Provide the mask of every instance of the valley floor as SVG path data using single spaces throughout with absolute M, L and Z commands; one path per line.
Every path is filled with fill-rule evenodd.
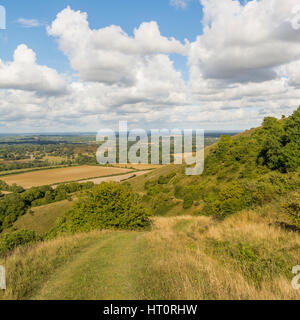
M 245 211 L 221 221 L 216 221 L 209 217 L 156 217 L 151 231 L 138 232 L 120 231 L 100 231 L 57 239 L 38 244 L 30 248 L 19 248 L 10 256 L 0 262 L 6 267 L 8 279 L 6 293 L 0 293 L 0 299 L 120 299 L 287 299 L 300 299 L 300 292 L 293 289 L 291 283 L 293 277 L 292 266 L 300 264 L 300 234 L 283 230 L 274 224 L 272 218 L 267 213 L 277 209 L 270 206 L 256 212 Z

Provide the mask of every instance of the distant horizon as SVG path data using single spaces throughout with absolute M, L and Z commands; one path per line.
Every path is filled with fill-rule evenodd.
M 78 131 L 73 131 L 75 132 L 69 131 L 71 132 L 45 132 L 47 133 L 39 132 L 34 132 L 6 133 L 1 133 L 0 131 L 0 136 L 48 136 L 48 135 L 53 136 L 75 135 L 97 135 L 97 132 L 93 131 L 94 132 Z M 204 128 L 204 132 L 213 133 L 220 133 L 224 132 L 229 133 L 240 133 L 247 130 L 205 130 Z M 150 130 L 145 130 L 149 133 Z M 129 133 L 132 130 L 128 130 Z

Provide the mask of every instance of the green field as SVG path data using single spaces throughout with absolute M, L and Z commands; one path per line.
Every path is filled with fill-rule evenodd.
M 73 204 L 72 201 L 65 200 L 58 202 L 52 203 L 47 205 L 34 208 L 28 211 L 25 215 L 20 217 L 13 226 L 12 229 L 22 230 L 22 229 L 35 231 L 41 234 L 47 232 L 54 224 L 57 218 L 63 216 L 65 212 L 69 210 Z

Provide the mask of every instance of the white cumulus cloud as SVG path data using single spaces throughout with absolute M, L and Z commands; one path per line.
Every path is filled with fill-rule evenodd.
M 34 91 L 39 93 L 52 95 L 55 94 L 60 94 L 66 90 L 66 84 L 64 79 L 53 69 L 46 66 L 38 65 L 36 62 L 36 55 L 34 51 L 28 48 L 25 44 L 21 44 L 15 49 L 13 61 L 5 63 L 0 58 L 0 88 L 9 89 L 13 89 L 29 91 Z
M 57 38 L 61 49 L 67 55 L 74 70 L 78 72 L 81 79 L 85 81 L 93 81 L 111 84 L 118 83 L 122 85 L 131 85 L 135 83 L 138 72 L 145 61 L 145 56 L 151 56 L 162 53 L 166 54 L 173 53 L 185 54 L 187 48 L 173 37 L 169 39 L 161 35 L 158 26 L 156 22 L 143 22 L 140 27 L 134 30 L 134 37 L 129 36 L 118 26 L 113 25 L 108 27 L 96 30 L 90 29 L 87 18 L 87 14 L 79 11 L 73 11 L 69 6 L 57 15 L 56 19 L 48 29 L 48 34 Z
M 292 10 L 299 0 L 287 0 L 283 1 L 273 0 L 250 1 L 243 5 L 238 1 L 226 0 L 201 0 L 204 14 L 203 23 L 203 34 L 198 36 L 196 41 L 192 43 L 189 56 L 189 63 L 191 71 L 191 76 L 196 82 L 198 78 L 219 80 L 230 83 L 253 82 L 261 82 L 277 78 L 277 67 L 300 58 L 300 33 L 295 30 L 289 20 L 292 14 Z

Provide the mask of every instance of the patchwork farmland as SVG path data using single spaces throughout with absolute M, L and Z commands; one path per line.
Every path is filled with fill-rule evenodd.
M 110 167 L 92 166 L 85 165 L 83 166 L 73 167 L 36 171 L 25 173 L 6 176 L 1 179 L 10 185 L 15 183 L 21 186 L 26 189 L 33 187 L 44 185 L 51 185 L 60 183 L 64 182 L 77 181 L 109 176 L 126 174 L 132 172 L 132 170 L 123 168 Z

